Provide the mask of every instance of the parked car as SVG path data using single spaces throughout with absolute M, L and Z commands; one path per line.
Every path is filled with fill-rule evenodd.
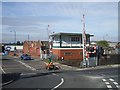
M 22 54 L 20 58 L 22 59 L 20 60 L 32 60 L 31 56 L 30 56 L 27 54 Z

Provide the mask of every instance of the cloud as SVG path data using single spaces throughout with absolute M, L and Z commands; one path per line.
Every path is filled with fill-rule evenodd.
M 14 0 L 3 0 L 3 2 L 118 2 L 120 0 L 16 0 L 18 1 Z
M 43 2 L 37 3 L 33 2 L 35 3 L 30 2 L 32 3 L 3 3 L 3 18 L 2 16 L 3 33 L 9 33 L 10 30 L 16 30 L 17 33 L 21 34 L 26 35 L 29 33 L 31 34 L 31 38 L 34 39 L 38 39 L 40 38 L 48 40 L 47 39 L 47 33 L 46 29 L 48 24 L 50 25 L 50 31 L 61 32 L 82 32 L 82 23 L 81 21 L 83 12 L 85 15 L 86 27 L 86 31 L 93 34 L 98 35 L 97 39 L 98 38 L 102 37 L 104 33 L 107 33 L 111 35 L 111 33 L 117 34 L 117 19 L 118 15 L 117 11 L 117 3 L 98 3 L 94 2 L 94 3 L 91 2 L 87 3 L 83 2 L 79 3 L 78 2 L 70 3 L 61 3 L 53 2 L 55 3 L 46 2 L 48 3 Z M 112 35 L 113 37 L 115 36 L 113 35 Z M 98 34 L 99 32 L 99 36 Z M 44 34 L 44 38 L 43 36 Z

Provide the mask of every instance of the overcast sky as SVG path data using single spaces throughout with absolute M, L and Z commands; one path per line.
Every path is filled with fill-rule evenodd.
M 94 37 L 90 39 L 95 40 L 103 40 L 103 37 L 105 40 L 114 41 L 118 41 L 118 3 L 116 2 L 69 2 L 2 2 L 2 13 L 0 17 L 1 19 L 2 17 L 2 23 L 0 23 L 2 27 L 2 37 L 2 42 L 14 42 L 14 32 L 15 30 L 16 32 L 18 41 L 23 41 L 28 39 L 28 33 L 29 35 L 30 40 L 47 40 L 47 28 L 48 24 L 51 26 L 49 27 L 50 33 L 55 32 L 66 32 L 70 33 L 71 32 L 76 33 L 74 32 L 82 33 L 82 25 L 81 18 L 82 20 L 82 15 L 85 14 L 86 32 L 92 34 L 94 34 Z M 9 31 L 13 31 L 13 32 L 11 32 Z

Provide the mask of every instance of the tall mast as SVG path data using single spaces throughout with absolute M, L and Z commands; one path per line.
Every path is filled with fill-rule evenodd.
M 83 63 L 86 67 L 86 36 L 85 23 L 85 15 L 83 14 L 82 24 L 83 26 L 82 25 L 83 29 L 82 37 L 83 45 Z

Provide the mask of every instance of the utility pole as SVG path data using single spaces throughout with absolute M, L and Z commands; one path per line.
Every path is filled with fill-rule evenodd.
M 14 44 L 15 42 L 15 49 L 16 47 L 16 31 L 14 30 L 9 32 L 14 32 L 15 35 L 14 40 L 15 38 Z
M 14 56 L 16 56 L 16 31 L 14 30 L 9 32 L 14 32 L 15 34 L 15 43 L 14 52 Z
M 47 31 L 48 41 L 49 43 L 49 29 L 50 25 L 47 26 Z
M 49 51 L 50 53 L 49 46 L 49 31 L 50 33 L 49 29 L 50 25 L 47 26 L 47 30 L 48 42 L 47 49 L 45 53 L 45 57 L 48 58 L 48 54 L 47 51 Z
M 83 47 L 83 64 L 86 68 L 87 67 L 86 56 L 86 36 L 85 23 L 85 15 L 83 13 L 82 23 L 83 31 L 82 35 Z

